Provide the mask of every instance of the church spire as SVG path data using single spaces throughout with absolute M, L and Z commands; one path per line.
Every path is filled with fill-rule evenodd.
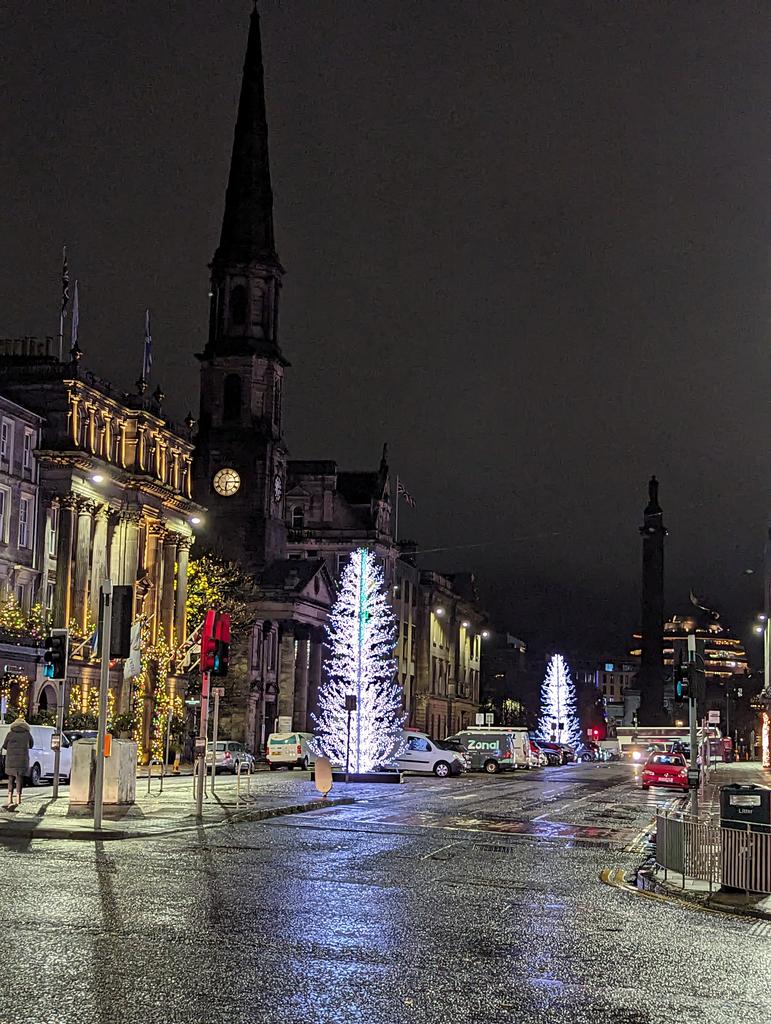
M 251 17 L 235 131 L 220 243 L 215 256 L 215 262 L 225 261 L 278 263 L 275 247 L 273 223 L 273 199 L 270 176 L 264 79 L 259 12 L 255 3 Z

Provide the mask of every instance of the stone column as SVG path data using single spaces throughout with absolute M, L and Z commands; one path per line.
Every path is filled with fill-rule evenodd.
M 309 640 L 307 631 L 303 630 L 297 632 L 297 650 L 294 680 L 294 695 L 293 728 L 305 731 L 308 701 L 309 665 Z
M 322 681 L 323 654 L 324 650 L 320 633 L 316 632 L 312 635 L 310 651 L 309 679 L 306 718 L 306 731 L 314 732 L 315 724 L 311 718 L 311 713 L 318 713 L 318 696 Z
M 121 528 L 118 535 L 119 539 L 119 548 L 117 562 L 117 578 L 112 581 L 121 585 L 132 585 L 136 582 L 139 552 L 139 525 L 142 513 L 137 509 L 126 509 L 121 512 Z
M 150 586 L 145 598 L 145 602 L 143 610 L 149 621 L 151 644 L 156 643 L 159 626 L 160 591 L 161 581 L 161 549 L 162 539 L 165 533 L 165 529 L 160 523 L 154 523 L 149 526 L 147 538 L 146 567 L 150 582 Z
M 109 506 L 101 505 L 96 509 L 93 545 L 90 599 L 90 615 L 93 622 L 98 623 L 100 604 L 100 591 L 101 585 L 107 577 L 107 538 L 109 514 Z
M 278 676 L 278 715 L 292 717 L 294 710 L 295 669 L 295 637 L 290 623 L 283 626 L 280 646 Z
M 75 548 L 75 562 L 72 595 L 72 609 L 71 614 L 77 622 L 78 626 L 85 630 L 87 624 L 89 573 L 91 557 L 93 517 L 96 506 L 94 502 L 81 499 L 78 503 Z
M 188 571 L 189 552 L 192 541 L 189 537 L 180 536 L 178 540 L 177 553 L 177 581 L 175 619 L 175 638 L 178 645 L 185 641 L 187 633 L 186 605 L 188 589 L 187 575 Z
M 72 557 L 76 498 L 71 493 L 60 499 L 60 508 L 57 547 L 57 562 L 53 609 L 53 626 L 57 628 L 67 627 L 69 623 L 72 576 Z
M 163 537 L 162 558 L 162 574 L 160 608 L 160 629 L 165 640 L 170 644 L 174 625 L 174 602 L 175 568 L 177 553 L 177 534 L 172 531 L 167 531 Z

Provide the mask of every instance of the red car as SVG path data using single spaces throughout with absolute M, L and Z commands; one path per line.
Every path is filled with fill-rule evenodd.
M 651 786 L 673 787 L 688 792 L 688 771 L 685 757 L 679 753 L 653 753 L 649 758 L 642 770 L 641 784 L 643 790 L 647 790 Z

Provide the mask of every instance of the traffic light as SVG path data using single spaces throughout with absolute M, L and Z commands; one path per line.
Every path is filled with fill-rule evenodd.
M 215 626 L 215 632 L 216 646 L 212 671 L 212 675 L 216 677 L 227 677 L 229 666 L 230 626 L 230 620 L 229 616 L 225 614 L 221 614 L 217 619 Z
M 678 662 L 675 667 L 674 676 L 674 704 L 683 704 L 687 702 L 691 696 L 691 675 L 692 663 L 686 663 Z
M 209 609 L 206 614 L 205 620 L 201 636 L 201 647 L 200 664 L 201 672 L 213 672 L 215 667 L 215 661 L 217 653 L 217 640 L 216 633 L 217 613 L 214 609 Z
M 68 629 L 57 629 L 51 631 L 50 635 L 44 639 L 44 663 L 43 674 L 45 678 L 56 680 L 64 680 L 67 676 L 69 636 Z

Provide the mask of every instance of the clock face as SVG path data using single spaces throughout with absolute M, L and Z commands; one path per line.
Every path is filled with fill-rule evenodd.
M 222 496 L 232 496 L 238 491 L 241 482 L 240 477 L 237 471 L 231 468 L 223 468 L 216 473 L 213 479 L 213 486 L 216 492 Z
M 274 502 L 280 503 L 283 491 L 283 486 L 281 477 L 278 473 L 274 476 L 273 485 L 273 492 Z

